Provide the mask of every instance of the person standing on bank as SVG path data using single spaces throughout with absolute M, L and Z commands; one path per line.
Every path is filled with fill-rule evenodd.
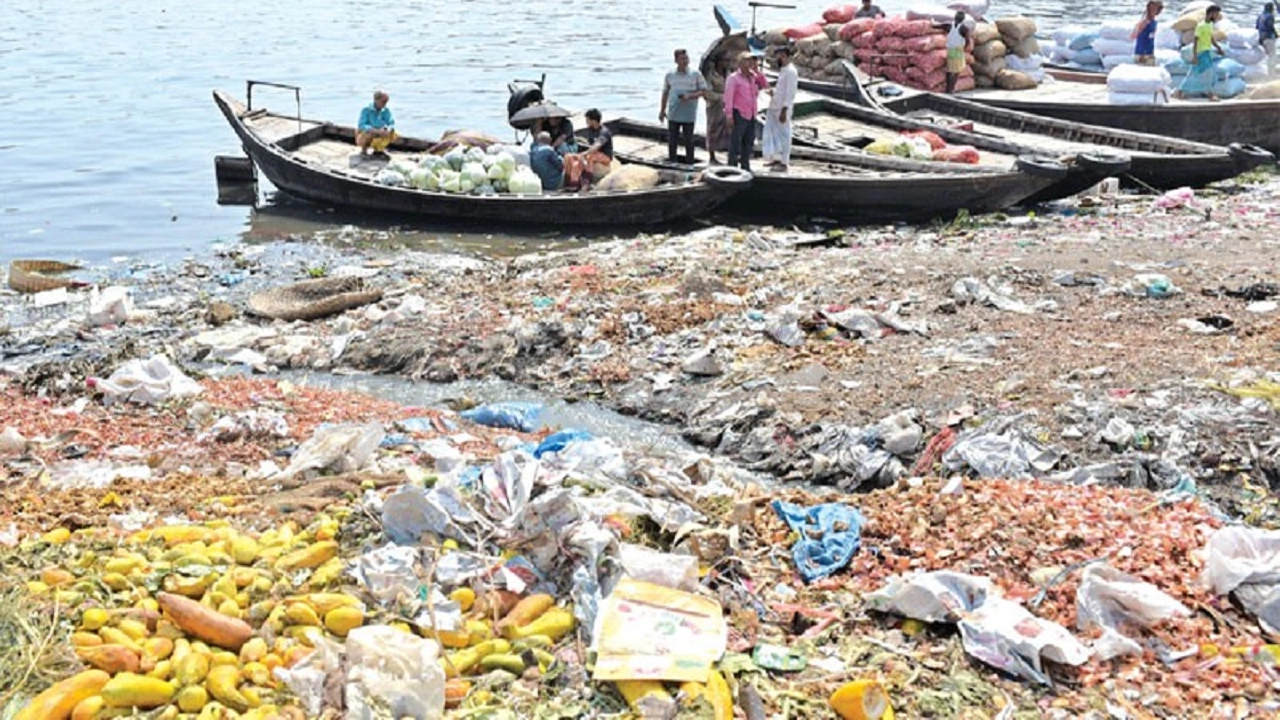
M 1260 43 L 1266 52 L 1268 69 L 1268 75 L 1275 75 L 1275 69 L 1277 29 L 1276 28 L 1275 3 L 1267 2 L 1256 20 L 1256 28 L 1259 34 Z
M 371 149 L 374 156 L 385 156 L 385 149 L 398 138 L 394 126 L 394 121 L 391 111 L 388 107 L 389 95 L 380 89 L 373 93 L 373 102 L 362 110 L 357 125 L 356 143 L 361 151 L 361 156 L 367 156 Z
M 1145 13 L 1136 26 L 1130 38 L 1134 40 L 1134 62 L 1138 65 L 1154 66 L 1155 62 L 1155 37 L 1157 29 L 1157 17 L 1163 9 L 1163 2 L 1159 0 L 1151 0 L 1146 3 Z
M 947 94 L 953 94 L 959 77 L 966 67 L 966 53 L 972 51 L 973 44 L 971 27 L 965 22 L 965 13 L 961 11 L 956 11 L 953 24 L 946 38 L 946 60 L 945 89 Z
M 767 112 L 762 142 L 764 159 L 768 162 L 771 170 L 786 172 L 789 167 L 792 139 L 792 118 L 798 83 L 798 74 L 791 60 L 791 49 L 783 45 L 776 52 L 778 75 Z
M 699 70 L 689 68 L 689 56 L 685 49 L 677 49 L 674 53 L 676 69 L 666 74 L 660 104 L 659 121 L 668 123 L 668 160 L 673 163 L 680 162 L 677 153 L 678 146 L 683 145 L 685 152 L 684 163 L 692 165 L 695 161 L 693 137 L 699 99 L 705 96 L 708 84 Z
M 758 71 L 756 58 L 748 52 L 744 52 L 739 56 L 738 69 L 726 80 L 723 100 L 726 119 L 732 127 L 728 156 L 728 164 L 750 171 L 750 161 L 754 148 L 756 115 L 758 111 L 757 99 L 760 90 L 768 88 L 767 78 Z

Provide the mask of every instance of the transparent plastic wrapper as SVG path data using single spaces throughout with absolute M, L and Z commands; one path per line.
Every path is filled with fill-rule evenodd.
M 382 518 L 385 531 L 393 542 L 403 545 L 416 545 L 426 532 L 445 538 L 451 538 L 475 546 L 477 533 L 492 526 L 487 520 L 473 511 L 451 486 L 437 487 L 429 490 L 413 485 L 404 485 L 387 497 L 382 506 Z
M 433 720 L 443 716 L 445 701 L 445 674 L 438 661 L 439 647 L 435 641 L 399 631 L 387 626 L 368 626 L 352 629 L 343 646 L 318 637 L 318 649 L 292 668 L 279 668 L 274 673 L 303 701 L 309 717 L 318 717 L 324 708 L 345 699 L 347 720 L 372 720 L 390 717 L 410 717 L 420 720 Z M 346 667 L 344 698 L 329 697 L 326 693 L 329 677 Z
M 1102 629 L 1103 635 L 1092 643 L 1094 655 L 1101 660 L 1108 660 L 1123 655 L 1142 654 L 1143 648 L 1139 643 L 1124 634 L 1124 628 L 1147 628 L 1165 619 L 1190 616 L 1190 609 L 1152 584 L 1140 580 L 1107 565 L 1090 565 L 1084 569 L 1077 591 L 1077 627 L 1084 631 L 1096 627 Z
M 631 578 L 687 592 L 695 590 L 698 584 L 698 562 L 695 556 L 661 552 L 647 547 L 622 542 L 619 547 L 619 561 L 625 574 Z
M 1220 528 L 1209 538 L 1204 551 L 1206 565 L 1201 580 L 1219 595 L 1233 593 L 1246 609 L 1272 628 L 1280 630 L 1280 531 L 1238 526 Z
M 129 360 L 114 371 L 107 379 L 92 379 L 91 384 L 103 393 L 103 403 L 108 406 L 118 402 L 132 402 L 145 405 L 158 404 L 171 399 L 196 396 L 203 392 L 203 387 L 188 376 L 165 355 L 159 354 L 146 360 L 136 359 Z
M 316 429 L 312 436 L 300 446 L 293 456 L 288 466 L 276 479 L 287 479 L 307 471 L 333 470 L 338 473 L 354 472 L 363 469 L 370 463 L 374 452 L 385 437 L 385 430 L 375 422 L 362 425 L 354 424 L 322 425 Z
M 977 428 L 961 434 L 954 446 L 943 455 L 944 466 L 953 471 L 968 467 L 982 477 L 1017 478 L 1030 476 L 1033 472 L 1045 474 L 1054 467 L 1062 457 L 1062 452 L 1054 448 L 1044 446 L 1026 437 L 1017 430 L 998 432 L 988 431 L 984 428 Z
M 926 622 L 958 624 L 964 648 L 973 657 L 1008 673 L 1049 685 L 1051 681 L 1042 668 L 1042 659 L 1078 667 L 1090 658 L 1089 650 L 1060 625 L 1034 616 L 1024 606 L 995 595 L 990 580 L 967 574 L 942 571 L 891 578 L 886 586 L 865 597 L 868 609 L 894 613 Z

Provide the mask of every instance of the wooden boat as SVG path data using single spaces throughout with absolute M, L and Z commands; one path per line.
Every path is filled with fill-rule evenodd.
M 881 99 L 866 78 L 851 62 L 844 64 L 849 87 L 859 103 L 873 110 L 886 110 L 906 118 L 948 130 L 937 132 L 950 142 L 951 129 L 961 127 L 968 130 L 964 139 L 956 139 L 980 148 L 1012 153 L 1040 152 L 1052 154 L 1121 152 L 1130 158 L 1130 167 L 1119 177 L 1128 184 L 1160 190 L 1186 186 L 1196 187 L 1231 178 L 1261 165 L 1275 163 L 1275 157 L 1263 149 L 1236 144 L 1224 147 L 1175 138 L 1055 119 L 1018 111 L 994 107 L 951 95 L 906 90 L 899 96 Z M 831 101 L 832 106 L 843 107 L 839 101 Z
M 973 146 L 981 150 L 982 162 L 994 167 L 1009 168 L 1023 155 L 1053 155 L 1068 168 L 1065 175 L 1023 199 L 1031 203 L 1051 201 L 1075 195 L 1096 185 L 1103 179 L 1121 174 L 1129 167 L 1129 158 L 1116 151 L 1103 151 L 1094 147 L 1056 148 L 1048 152 L 1031 146 L 1016 146 L 1012 143 L 952 128 L 942 128 L 926 121 L 903 117 L 883 109 L 870 109 L 835 99 L 806 94 L 794 107 L 794 143 L 842 152 L 831 161 L 874 170 L 930 172 L 936 168 L 895 166 L 885 167 L 878 156 L 857 151 L 875 138 L 913 131 L 931 130 L 951 144 Z M 723 82 L 710 68 L 725 66 L 724 57 L 736 57 L 747 41 L 743 33 L 733 33 L 717 39 L 705 52 L 702 60 L 712 90 L 719 93 Z
M 1052 159 L 1024 157 L 1004 168 L 917 161 L 864 154 L 868 164 L 860 166 L 848 162 L 852 152 L 806 147 L 795 147 L 789 172 L 758 171 L 750 187 L 727 204 L 724 209 L 754 216 L 805 213 L 862 221 L 911 221 L 953 216 L 962 210 L 975 214 L 1006 209 L 1060 181 L 1067 173 L 1066 167 Z M 668 162 L 667 126 L 627 119 L 609 121 L 617 157 L 666 169 L 693 171 L 705 160 L 705 138 L 696 138 L 695 166 Z
M 214 100 L 241 141 L 249 158 L 278 189 L 303 200 L 358 209 L 504 224 L 567 226 L 576 225 L 639 225 L 671 221 L 707 213 L 750 185 L 750 178 L 740 176 L 696 178 L 644 190 L 621 192 L 552 193 L 535 196 L 501 195 L 465 195 L 381 185 L 373 179 L 388 162 L 359 158 L 354 142 L 355 128 L 252 109 L 222 91 L 213 91 Z M 433 141 L 404 137 L 387 149 L 391 158 L 420 156 L 431 151 Z
M 1174 100 L 1163 106 L 1127 106 L 1110 104 L 1107 100 L 1105 85 L 1088 82 L 1060 81 L 1034 90 L 1018 91 L 983 90 L 966 94 L 968 99 L 985 105 L 1078 123 L 1097 125 L 1143 133 L 1161 135 L 1220 146 L 1238 145 L 1251 152 L 1257 148 L 1280 154 L 1280 100 L 1229 99 L 1216 102 L 1193 100 Z
M 950 145 L 968 145 L 978 148 L 981 165 L 1009 168 L 1020 157 L 1030 155 L 1051 156 L 1066 165 L 1067 174 L 1058 181 L 1027 198 L 1027 202 L 1046 202 L 1071 196 L 1087 190 L 1108 177 L 1118 177 L 1130 168 L 1130 157 L 1117 151 L 1081 144 L 1043 142 L 1039 145 L 1019 144 L 983 132 L 896 114 L 882 109 L 871 109 L 831 98 L 809 96 L 796 102 L 793 117 L 793 142 L 798 145 L 845 151 L 849 164 L 866 166 L 879 156 L 853 151 L 878 138 L 896 136 L 902 133 L 926 131 L 935 133 Z

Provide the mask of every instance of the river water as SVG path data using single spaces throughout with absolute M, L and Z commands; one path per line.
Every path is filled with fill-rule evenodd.
M 268 80 L 302 86 L 302 114 L 352 124 L 374 88 L 388 89 L 401 132 L 432 137 L 449 128 L 477 128 L 506 138 L 512 131 L 505 125 L 506 82 L 548 74 L 548 95 L 567 107 L 656 119 L 661 80 L 674 47 L 688 47 L 695 58 L 717 33 L 709 3 L 640 0 L 620 4 L 593 0 L 528 0 L 524 2 L 415 0 L 375 4 L 376 10 L 357 12 L 359 4 L 329 0 L 291 3 L 232 0 L 204 3 L 161 0 L 5 0 L 0 19 L 0 100 L 12 118 L 0 136 L 0 262 L 23 256 L 100 262 L 117 255 L 161 259 L 203 253 L 214 241 L 296 235 L 339 224 L 369 220 L 305 205 L 271 204 L 261 210 L 217 203 L 213 156 L 238 153 L 233 134 L 210 100 L 214 87 L 243 94 L 245 79 Z M 1070 22 L 1139 14 L 1141 1 L 1129 7 L 1098 1 L 1024 0 L 992 10 L 996 16 L 1026 11 L 1048 29 Z M 408 243 L 486 249 L 496 242 L 483 234 L 423 223 L 397 230 Z M 828 3 L 799 2 L 796 9 L 763 9 L 757 21 L 761 28 L 813 20 Z M 292 111 L 292 93 L 259 89 L 254 104 Z M 1229 1 L 1223 5 L 1237 22 L 1249 22 L 1254 5 Z M 726 3 L 744 24 L 751 20 L 745 1 Z M 887 12 L 907 8 L 906 2 L 881 1 Z

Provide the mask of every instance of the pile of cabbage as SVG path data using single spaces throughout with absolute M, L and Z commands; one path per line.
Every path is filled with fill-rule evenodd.
M 406 160 L 395 159 L 379 172 L 375 179 L 380 184 L 396 187 L 406 187 L 457 194 L 486 195 L 508 194 L 525 195 L 537 195 L 542 193 L 541 181 L 529 166 L 527 152 L 520 148 L 494 145 L 487 150 L 476 148 L 455 148 L 443 155 L 426 155 L 416 165 Z

